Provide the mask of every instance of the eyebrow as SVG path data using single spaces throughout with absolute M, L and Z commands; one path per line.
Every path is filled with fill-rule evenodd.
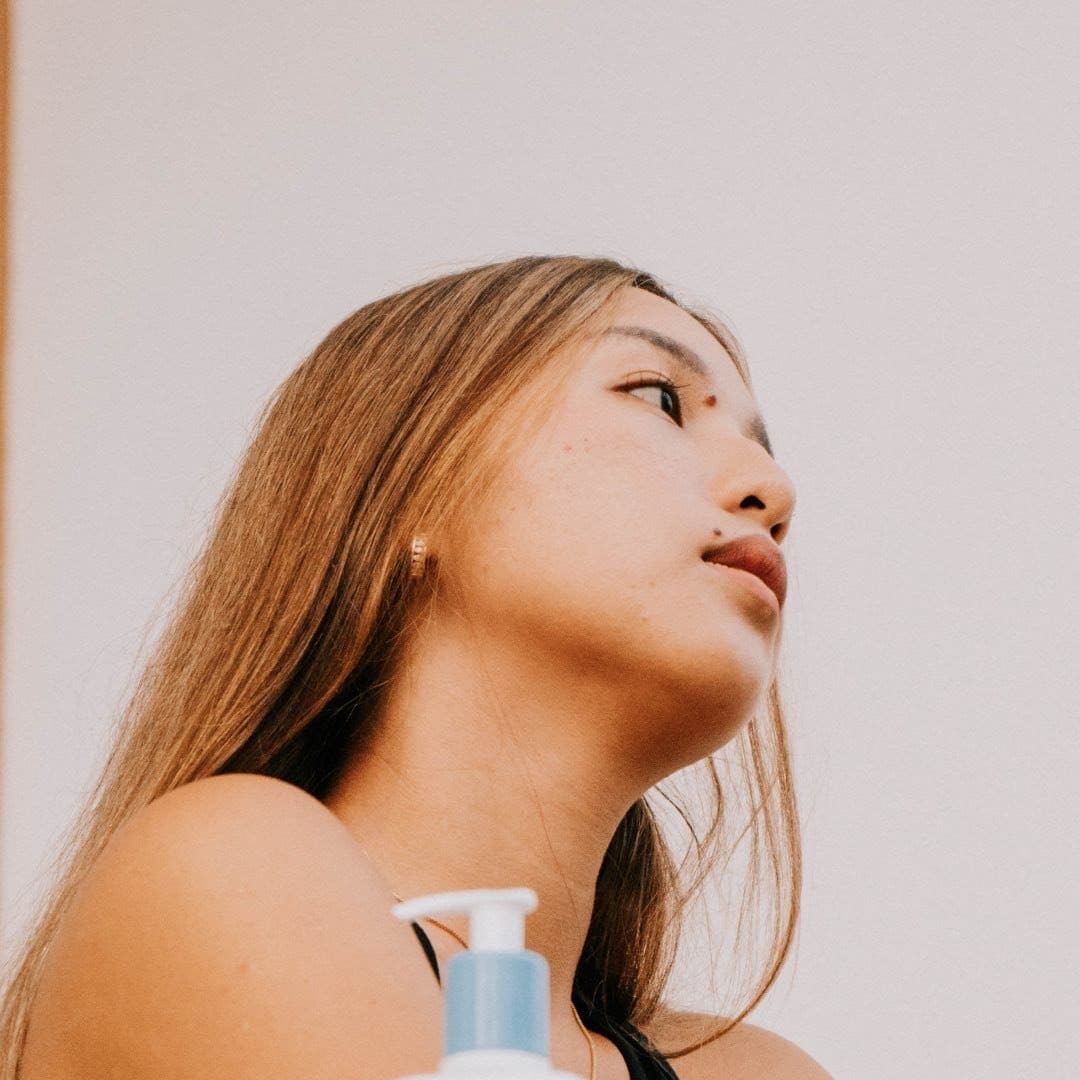
M 641 339 L 666 353 L 680 365 L 704 381 L 709 381 L 708 368 L 697 352 L 679 341 L 648 327 L 632 325 L 609 327 L 602 336 L 613 334 Z M 771 457 L 775 457 L 763 418 L 760 414 L 755 412 L 743 428 L 743 433 L 761 445 Z

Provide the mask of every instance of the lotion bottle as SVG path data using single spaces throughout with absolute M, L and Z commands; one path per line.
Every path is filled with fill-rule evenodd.
M 412 1074 L 399 1080 L 583 1080 L 579 1075 L 553 1068 L 550 1058 L 549 966 L 541 954 L 524 948 L 526 914 L 535 910 L 539 900 L 534 890 L 524 887 L 445 892 L 418 897 L 395 904 L 390 912 L 405 922 L 437 914 L 469 914 L 469 947 L 449 958 L 444 976 L 443 1054 L 436 1073 Z

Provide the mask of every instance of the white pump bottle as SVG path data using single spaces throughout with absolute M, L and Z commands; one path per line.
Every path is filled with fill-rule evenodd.
M 549 968 L 544 956 L 524 948 L 524 916 L 538 907 L 538 895 L 529 887 L 446 892 L 418 897 L 393 905 L 391 912 L 405 922 L 435 914 L 469 914 L 469 948 L 450 957 L 444 979 L 443 1055 L 436 1074 L 412 1074 L 399 1080 L 580 1080 L 580 1075 L 554 1069 L 550 1059 L 549 1039 L 550 1023 Z

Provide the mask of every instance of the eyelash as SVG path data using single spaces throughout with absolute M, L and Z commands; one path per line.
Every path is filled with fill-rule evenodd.
M 634 375 L 629 383 L 625 384 L 621 389 L 626 390 L 637 389 L 648 386 L 657 386 L 668 392 L 674 400 L 676 415 L 671 417 L 678 426 L 683 426 L 681 397 L 679 391 L 686 388 L 689 384 L 678 384 L 659 372 L 642 371 Z

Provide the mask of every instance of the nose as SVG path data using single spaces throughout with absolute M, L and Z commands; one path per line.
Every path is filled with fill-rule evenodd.
M 775 542 L 780 543 L 788 533 L 796 499 L 795 488 L 789 475 L 759 443 L 744 437 L 726 439 L 718 457 L 711 486 L 713 503 L 736 518 L 748 518 L 761 524 Z

